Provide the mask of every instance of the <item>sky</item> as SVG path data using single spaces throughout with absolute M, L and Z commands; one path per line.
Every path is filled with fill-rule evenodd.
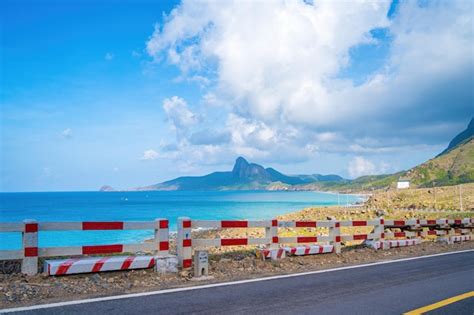
M 474 40 L 473 3 L 469 1 L 213 1 L 94 1 L 90 0 L 60 1 L 5 0 L 0 3 L 1 42 L 0 53 L 0 143 L 1 191 L 76 191 L 97 190 L 104 184 L 119 189 L 149 185 L 184 175 L 199 175 L 218 170 L 229 170 L 238 156 L 288 174 L 337 174 L 349 178 L 372 174 L 389 173 L 410 168 L 440 153 L 455 135 L 464 129 L 474 113 Z

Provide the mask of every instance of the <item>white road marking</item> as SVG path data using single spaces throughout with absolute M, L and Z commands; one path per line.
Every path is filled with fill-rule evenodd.
M 0 313 L 6 313 L 26 311 L 74 305 L 107 301 L 155 295 L 156 295 L 180 292 L 218 287 L 272 280 L 288 278 L 331 272 L 381 265 L 414 260 L 462 253 L 473 252 L 474 248 L 466 250 L 442 253 L 423 256 L 412 257 L 371 263 L 349 266 L 313 271 L 291 274 L 272 276 L 261 278 L 243 280 L 228 282 L 209 284 L 197 286 L 169 289 L 162 290 L 113 296 L 87 299 L 45 304 L 36 305 L 24 307 L 12 308 L 0 310 Z

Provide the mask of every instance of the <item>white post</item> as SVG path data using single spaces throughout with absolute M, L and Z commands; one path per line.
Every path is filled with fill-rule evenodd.
M 22 234 L 23 241 L 24 257 L 22 261 L 21 270 L 23 274 L 32 275 L 36 275 L 38 271 L 38 223 L 34 220 L 24 220 L 24 231 Z
M 192 268 L 192 250 L 191 227 L 191 222 L 190 218 L 186 217 L 179 217 L 178 220 L 177 248 L 178 262 L 179 267 L 185 269 Z
M 380 243 L 380 247 L 381 249 L 385 249 L 384 238 L 385 227 L 384 226 L 384 219 L 383 217 L 379 217 L 379 222 L 374 228 L 374 234 L 379 235 L 381 236 L 378 236 L 374 237 L 374 242 L 379 241 Z
M 169 226 L 168 221 L 169 220 L 165 219 L 160 218 L 162 219 L 155 219 L 154 241 L 155 243 L 155 254 L 158 256 L 167 256 L 169 253 Z
M 273 249 L 277 248 L 279 243 L 278 234 L 278 221 L 276 220 L 272 220 L 272 226 L 270 227 L 266 227 L 265 230 L 265 238 L 271 239 L 270 240 L 270 242 L 268 246 L 269 249 Z
M 331 238 L 330 244 L 334 246 L 334 251 L 337 255 L 341 253 L 341 241 L 340 226 L 340 222 L 334 219 L 330 220 L 334 222 L 334 226 L 329 228 L 329 235 Z

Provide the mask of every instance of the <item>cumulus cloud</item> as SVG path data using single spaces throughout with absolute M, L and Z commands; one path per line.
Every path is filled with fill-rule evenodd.
M 141 160 L 154 160 L 158 158 L 159 157 L 159 153 L 152 149 L 148 149 L 150 150 L 145 150 L 142 155 Z
M 185 130 L 197 123 L 197 118 L 195 114 L 189 110 L 188 106 L 185 100 L 177 96 L 173 96 L 173 97 L 165 99 L 163 102 L 163 108 L 167 117 L 170 122 L 173 129 L 178 130 Z
M 358 156 L 349 162 L 348 168 L 348 172 L 351 177 L 354 178 L 365 175 L 371 175 L 376 174 L 377 169 L 374 163 L 360 156 Z
M 383 161 L 379 161 L 378 163 L 372 162 L 372 161 L 361 156 L 357 156 L 349 161 L 347 171 L 350 177 L 355 178 L 366 175 L 371 175 L 382 174 L 387 173 L 390 169 L 389 164 Z
M 387 14 L 391 1 L 317 1 L 313 3 L 302 1 L 270 1 L 252 2 L 230 1 L 189 1 L 185 0 L 171 11 L 162 25 L 158 25 L 147 43 L 147 52 L 158 62 L 167 62 L 179 68 L 181 76 L 198 83 L 202 90 L 202 101 L 211 113 L 218 107 L 224 107 L 228 113 L 217 118 L 220 130 L 212 128 L 211 136 L 201 131 L 207 127 L 198 127 L 199 121 L 183 99 L 176 96 L 165 100 L 164 109 L 175 130 L 183 130 L 180 148 L 196 145 L 220 145 L 219 152 L 225 149 L 255 157 L 283 156 L 282 147 L 292 160 L 309 158 L 318 152 L 344 152 L 354 154 L 376 154 L 394 152 L 426 144 L 437 145 L 449 139 L 472 113 L 473 95 L 473 29 L 472 4 L 468 1 L 433 1 L 421 4 L 415 1 L 401 2 L 395 15 L 389 20 Z M 380 67 L 365 75 L 361 83 L 343 74 L 354 64 L 353 48 L 377 46 L 381 39 L 374 34 L 382 29 L 389 48 Z M 353 168 L 360 164 L 370 171 L 370 163 L 357 162 Z

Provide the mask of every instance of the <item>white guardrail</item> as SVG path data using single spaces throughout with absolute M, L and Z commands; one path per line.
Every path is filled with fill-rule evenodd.
M 0 232 L 18 232 L 22 233 L 22 249 L 16 250 L 0 250 L 0 260 L 9 260 L 22 259 L 22 273 L 33 275 L 37 273 L 38 269 L 38 257 L 76 256 L 102 254 L 130 253 L 143 252 L 151 252 L 158 256 L 168 255 L 169 247 L 169 228 L 167 219 L 157 219 L 154 221 L 132 222 L 37 222 L 34 220 L 26 220 L 22 223 L 0 223 Z M 49 231 L 78 231 L 116 230 L 154 230 L 154 237 L 152 241 L 143 243 L 133 244 L 121 244 L 99 245 L 79 246 L 57 247 L 48 247 L 40 248 L 38 245 L 38 232 Z
M 455 219 L 421 220 L 417 219 L 405 220 L 386 220 L 382 218 L 371 220 L 350 220 L 342 221 L 332 220 L 310 221 L 283 221 L 273 220 L 257 221 L 235 220 L 192 220 L 187 217 L 180 217 L 178 221 L 177 246 L 178 263 L 181 268 L 192 268 L 192 249 L 207 247 L 260 245 L 266 245 L 263 255 L 267 257 L 274 257 L 270 251 L 274 250 L 275 257 L 282 258 L 280 245 L 289 244 L 297 247 L 285 246 L 284 250 L 290 254 L 303 252 L 307 254 L 332 252 L 340 253 L 342 242 L 365 241 L 377 242 L 378 246 L 370 246 L 376 249 L 382 248 L 414 245 L 419 243 L 420 239 L 410 242 L 401 242 L 400 238 L 415 239 L 416 237 L 443 236 L 451 237 L 448 241 L 455 241 L 470 240 L 474 222 L 474 218 Z M 192 237 L 192 229 L 232 229 L 235 228 L 245 229 L 250 228 L 265 228 L 265 238 L 225 238 L 201 239 Z M 279 228 L 288 228 L 292 229 L 305 228 L 316 228 L 319 227 L 328 228 L 328 235 L 280 237 L 278 233 Z M 347 228 L 356 227 L 370 227 L 372 232 L 365 234 L 341 234 L 341 227 Z M 323 246 L 315 245 L 302 247 L 297 244 L 314 244 L 322 242 Z M 389 241 L 385 244 L 385 239 L 392 239 L 400 242 L 393 242 Z M 455 234 L 459 236 L 465 235 L 470 237 L 462 237 L 454 238 Z
M 303 255 L 334 252 L 340 254 L 342 245 L 357 242 L 363 242 L 375 249 L 381 249 L 419 244 L 422 238 L 435 237 L 442 237 L 451 242 L 471 240 L 474 226 L 474 218 L 425 220 L 414 219 L 406 220 L 388 220 L 381 218 L 366 220 L 353 220 L 289 221 L 267 220 L 252 221 L 244 220 L 193 220 L 182 216 L 178 221 L 178 230 L 176 242 L 178 265 L 184 269 L 192 267 L 193 249 L 210 247 L 260 245 L 262 257 L 283 258 L 285 252 L 290 255 Z M 0 260 L 22 260 L 22 273 L 33 275 L 38 272 L 38 257 L 83 256 L 102 254 L 149 252 L 156 256 L 164 257 L 169 255 L 169 228 L 167 219 L 157 219 L 153 221 L 135 222 L 37 222 L 33 220 L 26 220 L 22 223 L 0 223 L 0 232 L 22 232 L 22 248 L 17 250 L 0 250 Z M 45 231 L 79 231 L 102 230 L 154 230 L 154 238 L 149 242 L 134 244 L 119 244 L 39 248 L 38 243 L 38 233 Z M 244 229 L 265 228 L 264 238 L 215 238 L 211 239 L 193 238 L 192 229 L 236 229 Z M 305 235 L 287 236 L 279 236 L 279 229 L 298 231 L 302 228 L 306 229 Z M 310 228 L 327 228 L 328 234 L 318 234 L 311 232 Z M 368 233 L 356 234 L 354 228 L 364 227 Z M 102 268 L 93 268 L 91 272 L 100 271 Z M 103 265 L 104 261 L 99 260 L 95 264 Z M 125 265 L 130 265 L 130 263 L 125 258 Z M 347 234 L 341 233 L 342 228 Z M 64 264 L 70 264 L 67 260 Z

